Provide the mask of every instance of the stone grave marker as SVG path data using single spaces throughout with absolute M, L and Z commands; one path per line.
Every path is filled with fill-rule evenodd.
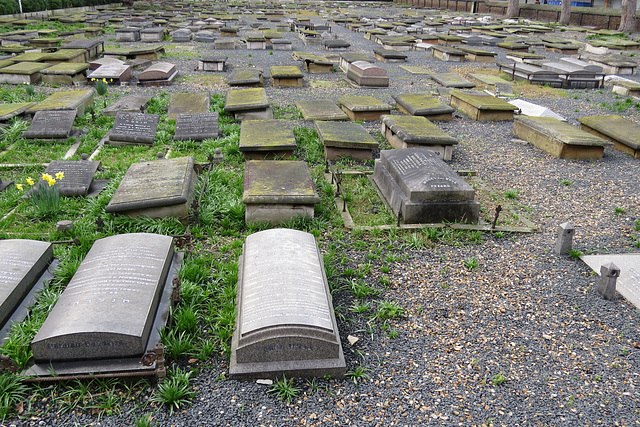
M 375 59 L 384 62 L 405 62 L 407 58 L 407 54 L 401 52 L 401 51 L 394 49 L 378 49 L 373 49 Z
M 37 104 L 36 102 L 24 102 L 20 103 L 14 103 L 0 104 L 0 122 L 7 121 L 12 118 L 24 114 L 28 110 Z
M 48 84 L 65 85 L 70 86 L 75 84 L 79 85 L 85 83 L 87 79 L 85 74 L 87 69 L 89 68 L 89 64 L 85 63 L 61 63 L 44 69 L 40 71 L 43 83 Z
M 219 134 L 218 124 L 219 118 L 219 113 L 193 113 L 191 114 L 178 114 L 176 120 L 176 127 L 173 139 L 178 141 L 181 140 L 186 140 L 201 141 L 205 139 L 218 138 Z
M 536 117 L 551 117 L 562 121 L 566 121 L 566 119 L 549 109 L 540 105 L 535 104 L 521 99 L 515 99 L 507 102 L 515 106 L 519 109 L 519 114 L 522 115 Z
M 273 118 L 273 112 L 268 101 L 266 92 L 264 88 L 251 88 L 245 89 L 229 90 L 226 95 L 224 110 L 232 114 L 236 120 L 265 120 Z
M 349 116 L 351 120 L 380 120 L 381 116 L 386 114 L 390 114 L 391 106 L 372 96 L 346 96 L 338 99 L 344 112 Z
M 80 38 L 82 39 L 70 40 L 64 41 L 61 47 L 61 51 L 68 50 L 80 50 L 84 51 L 84 58 L 80 61 L 78 58 L 78 62 L 86 62 L 93 59 L 98 57 L 102 53 L 104 49 L 104 44 L 101 40 L 97 39 L 92 39 Z
M 8 321 L 28 295 L 38 280 L 43 274 L 53 259 L 53 248 L 50 243 L 41 241 L 20 239 L 6 239 L 0 241 L 0 327 L 4 331 L 9 329 Z
M 336 378 L 344 377 L 346 367 L 330 293 L 321 255 L 312 234 L 290 229 L 271 229 L 249 235 L 245 242 L 239 268 L 238 295 L 238 307 L 235 332 L 232 341 L 232 349 L 229 373 L 232 378 L 274 378 L 284 375 L 290 377 L 308 377 L 329 375 Z
M 101 359 L 140 358 L 148 348 L 149 337 L 153 332 L 154 323 L 174 254 L 172 237 L 145 233 L 134 233 L 110 236 L 96 241 L 74 275 L 33 340 L 31 345 L 36 363 L 42 363 Z
M 215 41 L 214 32 L 210 30 L 201 30 L 197 32 L 196 31 L 194 38 L 196 42 L 208 43 L 212 43 Z
M 236 49 L 236 42 L 234 38 L 228 37 L 230 38 L 219 38 L 214 41 L 214 49 L 217 50 L 232 50 Z
M 145 28 L 140 30 L 140 38 L 142 42 L 159 42 L 157 43 L 163 42 L 166 34 L 166 29 L 163 27 L 151 27 Z
M 381 132 L 385 137 L 391 146 L 398 149 L 412 147 L 418 147 L 427 148 L 437 153 L 444 160 L 448 161 L 452 159 L 452 152 L 453 146 L 458 144 L 458 140 L 440 129 L 426 118 L 421 116 L 393 115 L 386 115 L 382 117 Z
M 456 73 L 436 73 L 431 75 L 431 78 L 443 86 L 449 88 L 472 88 L 476 85 Z
M 285 222 L 297 217 L 303 217 L 314 218 L 314 207 L 320 200 L 314 185 L 307 163 L 303 161 L 263 160 L 250 160 L 245 163 L 243 202 L 246 206 L 245 213 L 245 220 L 249 223 L 257 223 L 262 222 L 274 224 Z
M 91 88 L 90 89 L 82 90 L 62 91 L 54 93 L 28 110 L 26 114 L 34 114 L 38 111 L 45 110 L 77 110 L 77 115 L 82 115 L 88 107 L 92 105 L 94 100 L 95 89 Z
M 23 132 L 23 137 L 27 139 L 38 139 L 47 140 L 66 139 L 70 137 L 72 132 L 72 128 L 77 112 L 76 110 L 51 110 L 49 111 L 37 111 L 35 114 L 28 130 Z
M 168 62 L 159 62 L 150 66 L 139 74 L 138 77 L 139 84 L 143 86 L 155 86 L 170 85 L 178 73 L 176 65 Z
M 106 213 L 119 213 L 133 217 L 143 215 L 155 218 L 160 218 L 170 216 L 186 221 L 193 196 L 193 189 L 196 179 L 194 168 L 194 157 L 184 157 L 141 162 L 132 164 L 127 171 L 111 200 L 105 209 Z
M 348 122 L 326 121 L 316 121 L 315 126 L 319 137 L 323 143 L 325 156 L 326 160 L 337 160 L 342 156 L 347 156 L 355 159 L 364 160 L 369 160 L 373 158 L 373 150 L 378 149 L 379 144 L 361 124 Z
M 34 62 L 19 62 L 0 69 L 0 83 L 17 84 L 35 84 L 41 82 L 41 75 L 40 71 L 51 66 L 51 64 Z
M 350 52 L 348 53 L 344 53 L 340 55 L 340 68 L 343 72 L 347 72 L 350 64 L 356 61 L 374 62 L 369 56 L 362 53 Z
M 303 74 L 297 66 L 270 66 L 270 74 L 271 80 L 273 87 L 303 87 Z
M 208 57 L 202 58 L 198 60 L 197 70 L 204 71 L 215 71 L 224 72 L 225 64 L 228 58 L 227 56 L 217 56 L 215 57 Z
M 268 159 L 281 158 L 285 159 L 292 158 L 295 150 L 297 147 L 292 125 L 288 120 L 270 119 L 272 120 L 244 120 L 241 125 L 239 148 L 245 159 Z
M 140 40 L 140 29 L 135 27 L 125 27 L 123 28 L 118 28 L 115 30 L 116 34 L 116 42 L 135 42 Z
M 422 148 L 406 148 L 380 151 L 380 160 L 376 160 L 374 168 L 374 180 L 387 202 L 396 215 L 401 214 L 404 224 L 421 223 L 462 222 L 477 223 L 479 216 L 480 203 L 475 200 L 475 190 L 447 165 L 435 152 Z
M 396 102 L 397 109 L 407 115 L 422 116 L 430 120 L 452 121 L 452 114 L 455 110 L 454 108 L 441 102 L 439 99 L 426 92 L 394 95 L 391 96 Z
M 176 120 L 177 115 L 180 114 L 205 113 L 209 111 L 210 98 L 208 93 L 175 93 L 171 95 L 169 105 L 168 107 L 167 120 Z
M 580 129 L 584 130 L 597 136 L 612 142 L 616 148 L 631 155 L 636 159 L 640 159 L 640 125 L 630 120 L 617 115 L 605 115 L 601 116 L 587 116 L 579 117 Z
M 108 136 L 108 143 L 115 145 L 144 144 L 153 144 L 159 120 L 159 115 L 153 114 L 118 112 L 116 115 L 114 125 Z
M 75 161 L 64 161 L 52 160 L 45 170 L 45 173 L 54 176 L 61 171 L 65 177 L 56 180 L 56 186 L 62 196 L 88 196 L 94 181 L 94 176 L 100 166 L 100 161 L 94 161 L 85 160 Z M 42 184 L 45 180 L 40 180 Z
M 0 179 L 0 192 L 4 191 L 6 189 L 14 183 L 14 181 L 12 180 L 4 180 Z
M 131 72 L 131 66 L 123 64 L 109 64 L 107 65 L 103 65 L 93 71 L 88 75 L 88 79 L 92 81 L 101 81 L 105 80 L 109 83 L 121 83 L 130 81 L 132 75 Z
M 304 119 L 312 121 L 317 120 L 348 120 L 349 118 L 347 114 L 341 109 L 337 105 L 334 101 L 327 99 L 316 99 L 314 100 L 306 100 L 296 101 L 295 105 L 301 112 Z
M 94 70 L 102 66 L 111 65 L 125 65 L 125 62 L 119 59 L 112 57 L 104 57 L 99 59 L 93 60 L 89 62 L 89 70 Z
M 125 95 L 102 110 L 102 114 L 108 117 L 116 117 L 117 113 L 119 112 L 142 113 L 145 109 L 148 102 L 153 96 L 147 95 Z
M 347 74 L 347 78 L 352 81 L 361 86 L 382 87 L 389 87 L 389 78 L 386 70 L 368 62 L 362 61 L 356 61 L 349 64 Z
M 450 105 L 463 112 L 474 120 L 481 121 L 508 121 L 513 119 L 513 112 L 519 108 L 501 99 L 485 93 L 470 93 L 454 90 L 451 94 Z
M 581 260 L 584 262 L 597 273 L 600 274 L 602 266 L 612 263 L 619 268 L 620 274 L 616 282 L 616 291 L 636 307 L 640 309 L 640 254 L 636 253 L 630 253 L 628 254 L 585 255 L 581 256 Z
M 250 68 L 246 69 L 236 69 L 231 72 L 227 79 L 227 84 L 231 86 L 263 86 L 263 81 L 262 70 L 254 68 Z

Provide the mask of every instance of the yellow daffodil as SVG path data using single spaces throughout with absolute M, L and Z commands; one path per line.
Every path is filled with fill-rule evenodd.
M 107 83 L 107 82 L 106 78 L 104 78 L 101 80 L 105 83 Z
M 16 184 L 16 187 L 17 189 L 22 191 L 23 189 L 23 185 L 21 184 Z
M 53 177 L 49 174 L 43 173 L 42 175 L 42 179 L 46 181 L 49 181 L 53 179 Z
M 26 182 L 31 186 L 32 186 L 36 183 L 35 182 L 32 178 L 28 177 L 27 179 L 26 177 Z
M 54 179 L 49 180 L 47 181 L 49 186 L 53 186 L 56 182 L 56 180 Z
M 60 171 L 62 172 L 58 172 L 55 174 L 55 178 L 59 180 L 64 178 L 64 172 Z

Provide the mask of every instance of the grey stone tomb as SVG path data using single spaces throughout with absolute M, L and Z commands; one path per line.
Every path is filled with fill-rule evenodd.
M 117 113 L 119 112 L 142 113 L 145 109 L 148 101 L 153 97 L 148 95 L 126 95 L 119 99 L 102 110 L 102 115 L 110 117 L 116 117 Z
M 173 140 L 187 140 L 200 141 L 211 138 L 218 138 L 219 134 L 218 123 L 219 117 L 219 113 L 196 113 L 192 114 L 178 114 L 176 121 L 176 128 Z
M 66 196 L 87 196 L 90 190 L 94 180 L 94 176 L 100 165 L 100 161 L 79 160 L 81 161 L 59 161 L 55 160 L 50 162 L 44 172 L 54 177 L 59 172 L 64 173 L 64 177 L 55 181 L 61 195 Z
M 51 110 L 47 111 L 38 111 L 36 112 L 28 130 L 23 133 L 23 137 L 27 139 L 41 139 L 45 140 L 66 139 L 71 136 L 73 123 L 77 114 L 77 110 Z
M 480 205 L 475 199 L 475 190 L 457 174 L 433 151 L 421 148 L 406 148 L 380 151 L 380 160 L 376 160 L 374 168 L 374 180 L 390 207 L 397 215 L 401 214 L 405 224 L 418 223 L 461 222 L 478 222 Z
M 116 116 L 113 128 L 109 133 L 109 143 L 116 145 L 141 144 L 153 144 L 160 116 L 153 114 L 119 112 Z
M 346 367 L 321 254 L 318 249 L 315 239 L 310 233 L 289 229 L 272 229 L 249 235 L 245 242 L 239 268 L 236 328 L 232 341 L 232 350 L 229 373 L 232 378 L 272 378 L 284 375 L 303 377 L 321 376 L 344 377 Z

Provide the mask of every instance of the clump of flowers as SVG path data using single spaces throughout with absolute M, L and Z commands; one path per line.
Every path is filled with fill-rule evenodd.
M 94 86 L 98 95 L 102 96 L 106 94 L 108 90 L 108 83 L 106 78 L 100 79 L 102 80 L 93 78 L 91 80 L 94 82 Z M 113 81 L 112 78 L 111 81 Z
M 25 195 L 35 210 L 37 215 L 42 218 L 54 218 L 60 208 L 60 195 L 59 188 L 55 185 L 57 180 L 61 180 L 65 177 L 63 172 L 56 172 L 55 176 L 45 173 L 42 174 L 41 179 L 37 184 L 33 178 L 29 177 L 24 181 L 32 188 Z M 22 191 L 24 190 L 24 184 L 19 183 L 15 186 Z

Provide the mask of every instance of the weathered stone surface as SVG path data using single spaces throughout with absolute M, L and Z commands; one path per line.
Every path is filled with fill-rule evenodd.
M 110 83 L 128 82 L 131 78 L 131 67 L 127 65 L 109 64 L 111 65 L 103 65 L 96 69 L 88 75 L 89 80 L 103 81 L 103 79 Z
M 585 255 L 580 258 L 595 272 L 600 274 L 602 266 L 612 263 L 619 268 L 620 273 L 616 283 L 616 291 L 636 307 L 640 309 L 640 254 L 634 253 L 628 254 Z
M 259 159 L 268 159 L 277 156 L 283 158 L 290 158 L 297 147 L 292 125 L 288 120 L 274 120 L 245 120 L 242 122 L 240 135 L 239 148 L 246 158 Z
M 143 354 L 147 348 L 147 343 L 174 252 L 172 237 L 143 233 L 114 235 L 97 240 L 81 264 L 37 334 L 31 345 L 36 362 L 47 362 L 135 357 Z
M 497 84 L 512 84 L 498 76 L 489 74 L 472 73 L 467 76 L 480 85 L 493 86 Z
M 71 133 L 74 120 L 76 116 L 76 110 L 53 110 L 49 111 L 37 111 L 35 114 L 28 130 L 23 132 L 23 137 L 27 139 L 42 139 L 46 140 L 53 139 L 65 139 L 69 137 Z
M 170 120 L 176 120 L 177 114 L 182 114 L 205 113 L 209 111 L 210 98 L 208 93 L 173 93 L 171 96 L 168 108 L 167 119 Z
M 382 119 L 381 131 L 393 148 L 421 147 L 430 149 L 437 153 L 445 160 L 451 160 L 452 156 L 452 146 L 458 144 L 458 140 L 440 129 L 434 124 L 424 117 L 418 116 L 408 116 L 384 115 Z
M 444 61 L 463 62 L 467 54 L 461 50 L 446 46 L 433 45 L 431 48 L 432 57 L 433 56 Z
M 406 114 L 416 116 L 423 116 L 430 120 L 439 120 L 448 121 L 452 120 L 452 114 L 456 109 L 443 103 L 436 97 L 424 92 L 394 95 L 391 96 L 396 102 L 398 110 Z
M 45 173 L 54 176 L 61 171 L 65 177 L 56 180 L 56 186 L 59 190 L 60 194 L 64 196 L 87 196 L 92 184 L 94 176 L 100 166 L 100 161 L 94 161 L 85 160 L 75 161 L 62 161 L 52 160 L 45 170 Z M 45 181 L 41 180 L 42 184 Z
M 33 240 L 13 239 L 0 240 L 0 328 L 5 324 L 19 304 L 26 296 L 44 271 L 53 259 L 53 249 L 50 243 Z
M 153 97 L 149 95 L 125 95 L 102 110 L 102 114 L 109 117 L 115 117 L 118 112 L 131 112 L 140 113 L 144 111 L 148 102 Z
M 392 107 L 388 104 L 372 96 L 346 96 L 338 99 L 342 109 L 353 120 L 379 120 L 382 114 L 389 114 Z
M 614 144 L 601 138 L 576 128 L 571 125 L 553 118 L 519 116 L 514 118 L 514 134 L 555 157 L 578 160 L 585 159 L 597 159 L 603 157 L 604 147 Z
M 636 158 L 640 159 L 640 126 L 634 122 L 617 115 L 605 115 L 603 116 L 585 116 L 578 118 L 580 125 L 580 129 L 584 130 L 597 136 L 612 142 L 616 148 L 632 155 Z
M 270 109 L 267 97 L 266 92 L 263 88 L 251 88 L 247 89 L 240 89 L 227 91 L 224 110 L 233 113 L 235 118 L 244 119 L 268 119 L 273 117 L 265 117 Z M 251 116 L 251 112 L 255 114 L 255 117 Z
M 336 160 L 341 156 L 348 156 L 354 158 L 363 160 L 373 158 L 373 150 L 378 148 L 378 143 L 361 124 L 348 122 L 326 121 L 316 121 L 315 124 L 316 129 L 325 149 L 325 158 L 329 160 Z
M 270 66 L 270 72 L 271 80 L 274 87 L 303 87 L 303 74 L 297 66 Z
M 304 377 L 330 375 L 334 377 L 343 377 L 346 367 L 321 254 L 312 235 L 305 232 L 288 229 L 272 229 L 252 234 L 247 237 L 240 262 L 238 288 L 238 308 L 229 373 L 232 378 L 272 378 L 283 375 Z
M 466 114 L 474 120 L 482 121 L 501 120 L 512 120 L 514 111 L 519 108 L 499 98 L 484 93 L 476 94 L 467 93 L 457 90 L 452 92 L 450 101 L 451 105 Z
M 351 63 L 350 62 L 347 73 L 347 78 L 362 86 L 387 87 L 389 84 L 389 79 L 387 75 L 387 71 L 375 65 L 365 61 L 355 61 Z
M 225 65 L 228 58 L 227 56 L 219 56 L 215 57 L 210 57 L 202 58 L 198 60 L 198 70 L 205 71 L 220 71 L 220 72 L 224 71 Z
M 195 184 L 194 157 L 185 157 L 133 163 L 127 171 L 114 195 L 105 210 L 109 213 L 114 212 L 121 213 L 131 216 L 146 215 L 152 217 L 174 216 L 183 219 L 187 217 L 189 206 L 193 196 L 192 191 Z
M 168 80 L 177 73 L 176 65 L 171 63 L 165 62 L 159 62 L 152 65 L 138 75 L 138 81 Z
M 95 90 L 93 88 L 85 90 L 65 91 L 56 92 L 51 95 L 27 111 L 28 114 L 34 114 L 38 111 L 47 110 L 77 110 L 77 115 L 82 115 L 87 108 L 92 105 L 94 100 Z
M 31 108 L 36 105 L 36 102 L 25 102 L 23 103 L 16 103 L 0 104 L 0 121 L 6 121 L 16 116 L 20 115 L 24 113 Z
M 218 125 L 219 117 L 219 113 L 194 113 L 190 114 L 178 114 L 176 120 L 176 128 L 173 140 L 189 140 L 200 141 L 211 138 L 217 138 L 219 135 L 219 130 Z
M 376 161 L 374 169 L 374 181 L 395 213 L 401 214 L 405 223 L 434 223 L 447 221 L 454 222 L 478 222 L 480 204 L 474 200 L 475 190 L 459 176 L 433 151 L 421 148 L 406 148 L 398 150 L 383 150 L 380 154 L 380 159 Z
M 231 86 L 261 86 L 263 83 L 262 71 L 254 68 L 248 69 L 237 69 L 231 72 L 231 73 L 227 79 L 227 83 Z
M 437 73 L 431 75 L 431 78 L 445 87 L 454 88 L 472 88 L 476 85 L 456 73 Z
M 114 125 L 109 134 L 109 142 L 113 144 L 153 144 L 159 120 L 159 115 L 153 114 L 118 112 L 115 119 Z
M 31 62 L 19 62 L 0 69 L 0 83 L 19 84 L 32 84 L 39 83 L 41 79 L 40 71 L 52 65 L 50 64 Z
M 304 119 L 312 121 L 317 120 L 347 120 L 349 119 L 348 115 L 341 110 L 334 101 L 327 99 L 317 99 L 313 100 L 306 100 L 296 101 L 296 106 L 301 112 Z
M 245 162 L 245 168 L 243 201 L 246 205 L 245 218 L 246 222 L 266 222 L 274 224 L 287 221 L 298 216 L 313 217 L 314 213 L 314 207 L 320 200 L 312 180 L 308 165 L 302 161 L 255 160 Z

